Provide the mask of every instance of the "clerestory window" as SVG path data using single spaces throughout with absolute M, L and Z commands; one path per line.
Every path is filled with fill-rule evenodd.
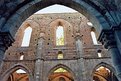
M 64 30 L 62 26 L 58 26 L 56 30 L 56 45 L 59 46 L 64 45 Z
M 94 45 L 98 45 L 97 39 L 96 36 L 95 30 L 96 29 L 92 28 L 91 33 L 92 40 Z
M 21 47 L 28 47 L 30 42 L 31 37 L 32 29 L 31 27 L 27 27 L 24 32 L 24 34 L 22 42 Z

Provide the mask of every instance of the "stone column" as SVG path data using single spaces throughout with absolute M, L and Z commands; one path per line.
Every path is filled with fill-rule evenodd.
M 11 36 L 9 32 L 0 32 L 0 67 L 3 60 L 5 51 L 9 48 L 7 47 L 10 47 L 14 41 L 13 37 Z
M 40 33 L 40 37 L 38 39 L 37 49 L 36 52 L 37 50 L 36 55 L 35 69 L 35 81 L 40 81 L 40 77 L 41 67 L 42 62 L 41 64 L 42 59 L 41 61 L 43 51 L 44 37 L 44 33 Z
M 76 44 L 76 50 L 78 57 L 78 61 L 79 65 L 78 69 L 80 69 L 77 71 L 81 71 L 76 73 L 79 73 L 78 78 L 79 76 L 78 81 L 86 81 L 86 77 L 87 78 L 84 73 L 85 70 L 84 67 L 83 52 L 83 49 L 81 37 L 79 33 L 77 33 L 77 36 L 75 38 L 76 42 L 75 40 Z
M 101 41 L 102 43 L 107 50 L 108 48 L 109 53 L 110 51 L 112 62 L 116 71 L 116 75 L 119 81 L 121 81 L 121 55 L 119 49 L 118 49 L 116 40 L 114 32 L 110 30 L 106 31 L 104 31 L 101 35 L 99 39 L 100 43 Z
M 115 37 L 117 42 L 117 46 L 120 52 L 121 55 L 121 26 L 116 26 L 118 27 L 113 27 L 112 29 L 114 32 Z

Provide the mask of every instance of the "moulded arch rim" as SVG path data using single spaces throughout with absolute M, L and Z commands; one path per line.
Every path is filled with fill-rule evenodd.
M 75 78 L 75 74 L 74 73 L 70 68 L 63 64 L 59 64 L 55 65 L 53 68 L 52 67 L 48 73 L 48 76 L 50 76 L 53 72 L 59 68 L 63 68 L 69 72 L 73 77 L 74 80 Z
M 32 29 L 33 32 L 33 28 L 36 26 L 34 24 L 34 27 L 32 23 L 36 23 L 37 27 L 40 27 L 40 24 L 36 21 L 31 19 L 27 19 L 26 21 L 22 23 L 19 29 L 24 30 L 21 32 L 24 32 L 26 28 L 30 26 Z M 14 38 L 16 38 L 16 36 L 18 32 L 17 32 Z
M 94 74 L 95 70 L 102 66 L 106 67 L 107 68 L 113 72 L 114 72 L 115 76 L 116 74 L 116 72 L 114 68 L 113 69 L 113 65 L 112 67 L 111 65 L 104 62 L 100 62 L 102 63 L 97 64 L 94 68 L 92 72 L 92 76 Z
M 54 24 L 60 22 L 62 23 L 66 23 L 70 25 L 71 26 L 73 25 L 68 21 L 66 19 L 58 18 L 60 19 L 56 19 L 49 23 L 49 27 L 50 27 Z M 62 26 L 64 27 L 63 24 Z M 57 26 L 58 26 L 58 25 L 57 24 Z
M 28 69 L 30 68 L 28 68 L 23 64 L 20 63 L 16 64 L 11 67 L 2 74 L 0 80 L 1 81 L 5 80 L 6 81 L 11 73 L 12 73 L 18 69 L 22 69 L 23 70 L 27 73 L 29 77 L 29 81 L 32 81 L 33 77 L 32 76 L 32 72 Z
M 40 25 L 38 22 L 32 19 L 26 19 L 28 20 L 24 21 L 20 27 L 20 28 L 24 29 L 23 28 L 25 29 L 29 26 L 32 28 L 36 27 L 35 26 L 34 27 L 32 23 L 36 23 L 37 27 L 41 26 Z M 28 26 L 27 27 L 27 25 L 28 25 Z
M 21 25 L 23 21 L 38 10 L 54 4 L 58 4 L 70 7 L 78 11 L 84 15 L 90 20 L 94 20 L 95 21 L 90 21 L 96 26 L 94 26 L 99 33 L 100 34 L 102 30 L 106 29 L 107 31 L 110 27 L 110 26 L 108 22 L 106 20 L 101 14 L 101 13 L 96 10 L 97 9 L 92 6 L 94 5 L 88 4 L 88 3 L 81 0 L 80 1 L 78 0 L 70 0 L 72 1 L 68 0 L 65 1 L 61 0 L 44 0 L 38 1 L 40 0 L 36 0 L 32 1 L 23 6 L 10 17 L 4 26 L 3 25 L 2 31 L 6 31 L 10 32 L 13 37 L 20 26 L 20 23 Z M 14 22 L 12 21 L 17 21 L 16 23 L 12 24 Z M 45 5 L 41 5 L 45 3 L 46 3 Z M 27 14 L 26 15 L 26 16 L 23 15 Z M 9 29 L 8 27 L 9 25 Z

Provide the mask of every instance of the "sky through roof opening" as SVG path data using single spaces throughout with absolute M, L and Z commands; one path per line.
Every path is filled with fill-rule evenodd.
M 77 11 L 71 8 L 61 5 L 55 4 L 56 5 L 49 6 L 40 10 L 34 14 L 41 14 L 54 13 L 73 13 L 77 12 Z

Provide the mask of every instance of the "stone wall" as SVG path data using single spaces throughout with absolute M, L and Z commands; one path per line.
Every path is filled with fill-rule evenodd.
M 31 16 L 22 24 L 15 37 L 15 42 L 11 45 L 13 46 L 9 47 L 5 54 L 4 62 L 3 62 L 0 74 L 2 78 L 3 75 L 6 75 L 12 73 L 9 71 L 13 66 L 21 64 L 29 71 L 31 72 L 33 77 L 35 77 L 36 72 L 35 74 L 36 69 L 35 68 L 39 66 L 35 64 L 38 58 L 37 53 L 41 54 L 40 75 L 39 74 L 41 81 L 48 81 L 49 72 L 55 67 L 59 65 L 63 65 L 63 66 L 67 67 L 74 77 L 74 80 L 77 81 L 92 81 L 92 76 L 94 68 L 99 64 L 103 62 L 108 64 L 111 65 L 110 56 L 110 55 L 107 51 L 102 45 L 94 45 L 91 36 L 91 27 L 87 25 L 87 22 L 89 22 L 84 16 L 78 13 L 63 13 L 59 14 L 35 14 Z M 58 25 L 62 25 L 66 31 L 64 31 L 65 39 L 65 45 L 61 46 L 56 46 L 55 41 L 55 29 Z M 29 47 L 21 47 L 22 40 L 24 35 L 24 31 L 29 25 L 32 29 L 32 33 L 30 42 Z M 82 50 L 82 56 L 80 56 L 78 52 L 77 53 L 76 40 L 76 36 L 79 35 L 83 44 Z M 41 53 L 40 53 L 37 51 L 38 41 L 40 38 L 40 33 L 44 33 L 43 37 L 44 41 Z M 62 51 L 64 55 L 64 58 L 62 59 L 57 59 L 57 57 L 58 51 Z M 101 50 L 102 56 L 103 57 L 98 57 L 97 52 L 98 54 L 98 50 Z M 20 56 L 23 55 L 24 55 L 24 59 L 22 60 L 20 60 Z M 13 67 L 12 69 L 15 71 Z

